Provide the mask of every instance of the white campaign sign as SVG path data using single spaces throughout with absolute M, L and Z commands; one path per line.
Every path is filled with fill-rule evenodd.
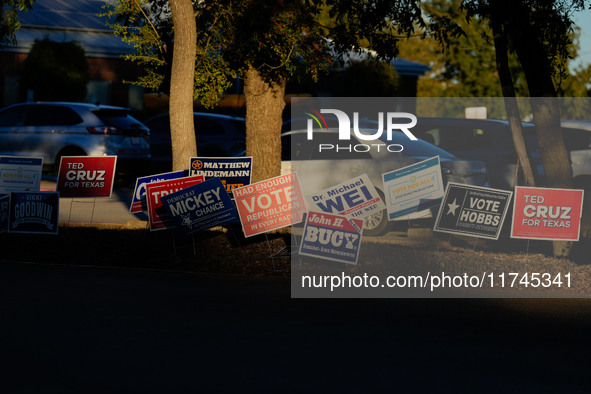
M 334 186 L 312 195 L 312 199 L 320 212 L 335 214 L 339 214 L 351 218 L 365 218 L 385 209 L 385 205 L 379 196 L 375 188 L 366 174 Z

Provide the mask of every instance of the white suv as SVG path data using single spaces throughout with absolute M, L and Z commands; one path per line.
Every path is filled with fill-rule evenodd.
M 82 103 L 54 102 L 37 102 L 35 103 L 21 103 L 9 106 L 0 111 L 0 155 L 11 155 L 43 157 L 44 167 L 49 170 L 57 170 L 61 156 L 72 156 L 85 155 L 92 156 L 117 155 L 117 173 L 130 173 L 141 172 L 148 167 L 150 158 L 149 131 L 147 127 L 131 116 L 128 108 Z

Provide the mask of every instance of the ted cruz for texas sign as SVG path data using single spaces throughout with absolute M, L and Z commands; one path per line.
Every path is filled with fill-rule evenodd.
M 579 241 L 580 221 L 582 212 L 583 190 L 558 189 L 527 187 L 515 187 L 515 199 L 511 232 L 511 238 L 520 238 L 546 240 L 564 240 Z
M 111 197 L 117 156 L 90 157 L 86 156 L 72 156 L 68 157 L 64 156 L 61 159 L 56 189 L 60 192 L 60 198 L 69 197 Z

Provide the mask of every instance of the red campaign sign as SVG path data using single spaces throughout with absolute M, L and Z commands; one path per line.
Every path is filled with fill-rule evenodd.
M 151 231 L 161 230 L 174 227 L 172 220 L 167 215 L 166 210 L 161 201 L 160 197 L 171 194 L 204 181 L 204 175 L 200 175 L 196 176 L 188 177 L 151 183 L 146 185 L 146 198 L 147 202 L 150 228 Z
M 286 174 L 238 188 L 234 189 L 233 192 L 245 237 L 249 237 L 255 235 L 284 227 L 301 222 L 306 211 L 305 202 L 296 173 Z
M 567 240 L 578 241 L 580 232 L 580 220 L 582 212 L 583 190 L 558 189 L 527 187 L 516 187 L 514 200 L 513 221 L 511 231 L 511 238 L 520 238 L 546 240 Z
M 111 197 L 117 156 L 103 156 L 99 157 L 79 156 L 65 156 L 61 158 L 56 190 L 60 192 L 60 197 Z

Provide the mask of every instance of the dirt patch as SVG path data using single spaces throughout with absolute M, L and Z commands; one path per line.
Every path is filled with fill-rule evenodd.
M 289 276 L 289 259 L 283 258 L 270 259 L 269 256 L 285 247 L 284 237 L 278 234 L 246 239 L 240 235 L 241 230 L 221 228 L 201 233 L 193 237 L 180 237 L 171 231 L 159 231 L 153 232 L 143 229 L 130 229 L 125 225 L 97 225 L 91 226 L 74 225 L 60 226 L 59 235 L 18 234 L 0 234 L 1 260 L 10 261 L 58 264 L 87 265 L 111 267 L 158 269 L 258 276 Z
M 161 231 L 151 232 L 143 228 L 130 229 L 127 225 L 61 226 L 58 235 L 12 234 L 0 234 L 1 260 L 8 261 L 172 270 L 236 275 L 290 277 L 291 259 L 288 252 L 293 240 L 299 244 L 299 238 L 279 233 L 244 238 L 240 227 L 221 227 L 200 233 L 192 237 L 180 237 L 172 231 Z M 515 240 L 485 241 L 472 238 L 444 237 L 413 238 L 400 233 L 391 233 L 384 237 L 369 237 L 362 243 L 358 266 L 353 266 L 319 260 L 314 261 L 318 272 L 329 271 L 337 265 L 345 267 L 351 274 L 367 272 L 387 273 L 393 270 L 401 274 L 429 270 L 436 272 L 479 274 L 512 271 L 517 272 L 570 273 L 577 278 L 571 292 L 591 294 L 591 258 L 591 242 L 587 239 L 575 244 L 570 258 L 555 258 L 551 256 L 550 242 Z

